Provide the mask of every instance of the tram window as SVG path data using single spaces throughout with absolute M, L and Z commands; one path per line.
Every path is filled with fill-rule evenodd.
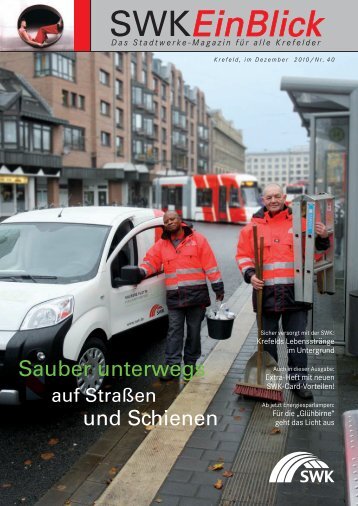
M 239 196 L 239 189 L 234 187 L 231 187 L 230 192 L 230 199 L 229 206 L 232 207 L 240 207 Z
M 162 190 L 162 208 L 166 208 L 170 205 L 175 206 L 175 209 L 181 209 L 182 207 L 182 187 L 173 186 L 169 186 L 167 187 L 163 187 Z
M 242 195 L 244 202 L 245 206 L 254 206 L 254 207 L 259 205 L 259 198 L 257 185 L 256 182 L 254 186 L 243 186 L 241 187 Z
M 196 205 L 200 207 L 211 206 L 212 206 L 212 189 L 208 188 L 197 188 L 196 193 Z
M 167 208 L 168 206 L 168 187 L 162 187 L 162 206 L 163 208 Z
M 182 208 L 183 194 L 183 188 L 181 187 L 176 187 L 175 192 L 175 203 L 176 209 L 180 209 Z

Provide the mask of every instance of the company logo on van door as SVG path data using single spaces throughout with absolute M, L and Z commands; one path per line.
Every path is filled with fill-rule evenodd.
M 333 483 L 334 481 L 331 476 L 334 471 L 329 469 L 329 466 L 324 462 L 312 454 L 307 452 L 294 452 L 287 455 L 278 462 L 272 471 L 269 481 L 271 483 L 291 483 L 296 472 L 302 465 L 305 468 L 300 473 L 301 478 L 299 483 L 305 483 L 309 482 L 316 483 Z
M 151 308 L 150 313 L 150 315 L 149 313 L 150 318 L 157 316 L 158 316 L 164 313 L 164 309 L 163 306 L 156 304 Z

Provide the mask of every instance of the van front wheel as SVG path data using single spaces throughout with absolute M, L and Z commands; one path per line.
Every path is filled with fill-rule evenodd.
M 83 373 L 76 378 L 77 388 L 79 388 L 81 394 L 85 397 L 88 389 L 93 389 L 92 392 L 100 390 L 104 381 L 105 377 L 106 366 L 108 362 L 108 351 L 106 345 L 101 339 L 93 337 L 89 339 L 84 345 L 81 351 L 78 359 L 78 363 L 82 368 Z

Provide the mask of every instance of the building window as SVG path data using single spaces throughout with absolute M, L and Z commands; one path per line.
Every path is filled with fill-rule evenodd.
M 108 102 L 101 100 L 100 103 L 100 112 L 101 114 L 106 116 L 110 116 L 110 104 Z
M 64 54 L 52 53 L 49 52 L 45 54 L 43 53 L 35 53 L 35 77 L 41 77 L 50 75 L 62 78 L 71 81 L 75 81 L 75 59 L 62 55 Z
M 108 86 L 109 86 L 110 82 L 110 74 L 102 69 L 100 69 L 99 72 L 99 79 L 100 83 L 105 85 Z
M 143 118 L 142 114 L 138 113 L 133 113 L 132 117 L 133 129 L 136 132 L 141 132 L 143 129 Z
M 122 52 L 115 52 L 114 56 L 115 58 L 115 65 L 117 69 L 122 71 L 123 69 L 123 56 Z
M 147 85 L 147 74 L 146 70 L 143 69 L 142 72 L 142 82 L 146 87 Z
M 8 148 L 13 149 L 17 147 L 17 124 L 16 120 L 10 120 L 10 119 L 4 121 L 4 149 Z
M 166 119 L 167 111 L 166 107 L 162 106 L 161 109 L 161 117 L 162 121 L 166 122 Z
M 166 86 L 163 82 L 161 85 L 161 96 L 163 100 L 166 100 L 167 96 L 167 91 Z
M 115 85 L 115 90 L 116 98 L 118 99 L 122 99 L 123 97 L 123 83 L 121 80 L 117 79 L 116 78 Z
M 64 147 L 69 148 L 73 150 L 85 151 L 85 128 L 65 126 L 64 129 Z
M 103 131 L 101 131 L 101 145 L 109 147 L 111 144 L 111 137 L 110 133 Z
M 30 136 L 30 127 L 29 123 L 25 122 L 20 122 L 19 127 L 20 125 L 19 135 L 20 133 L 20 138 L 19 147 L 25 151 L 29 151 L 31 149 Z
M 119 136 L 116 136 L 116 156 L 118 156 L 122 157 L 124 152 L 124 141 L 123 137 Z
M 33 147 L 34 151 L 49 152 L 51 151 L 51 128 L 48 126 L 37 124 L 32 124 L 33 134 Z
M 77 94 L 73 92 L 71 92 L 71 106 L 75 108 L 77 107 Z
M 136 80 L 137 76 L 137 66 L 136 62 L 132 61 L 131 62 L 131 78 L 135 80 Z
M 144 118 L 144 130 L 145 134 L 149 136 L 153 136 L 154 130 L 154 126 L 153 119 L 151 118 Z
M 136 105 L 141 105 L 143 102 L 143 92 L 142 88 L 137 87 L 133 86 L 135 87 L 132 87 L 132 103 Z
M 116 127 L 119 128 L 123 128 L 123 118 L 124 114 L 122 109 L 118 108 L 116 108 Z
M 161 138 L 162 143 L 166 143 L 167 141 L 166 133 L 166 129 L 164 128 L 162 128 L 162 140 Z
M 69 92 L 66 90 L 62 90 L 62 102 L 63 106 L 64 106 L 68 107 L 69 103 Z
M 81 95 L 79 95 L 78 98 L 78 108 L 82 110 L 85 110 L 85 96 Z

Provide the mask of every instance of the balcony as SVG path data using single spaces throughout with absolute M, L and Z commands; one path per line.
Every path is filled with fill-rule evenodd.
M 153 156 L 151 156 L 143 154 L 138 154 L 134 153 L 133 156 L 134 161 L 148 165 L 154 165 L 159 161 Z
M 200 158 L 208 159 L 209 155 L 208 148 L 208 146 L 203 147 L 198 147 L 198 154 Z
M 17 151 L 13 151 L 0 149 L 0 163 L 10 165 L 23 165 L 35 167 L 46 168 L 62 168 L 62 160 L 61 156 L 51 154 L 37 153 L 33 153 Z
M 187 144 L 185 142 L 181 141 L 173 141 L 173 148 L 178 150 L 186 152 L 188 151 Z
M 149 131 L 143 128 L 133 127 L 133 134 L 134 132 L 137 136 L 144 137 L 145 137 L 149 139 L 155 140 L 157 137 L 154 131 Z

